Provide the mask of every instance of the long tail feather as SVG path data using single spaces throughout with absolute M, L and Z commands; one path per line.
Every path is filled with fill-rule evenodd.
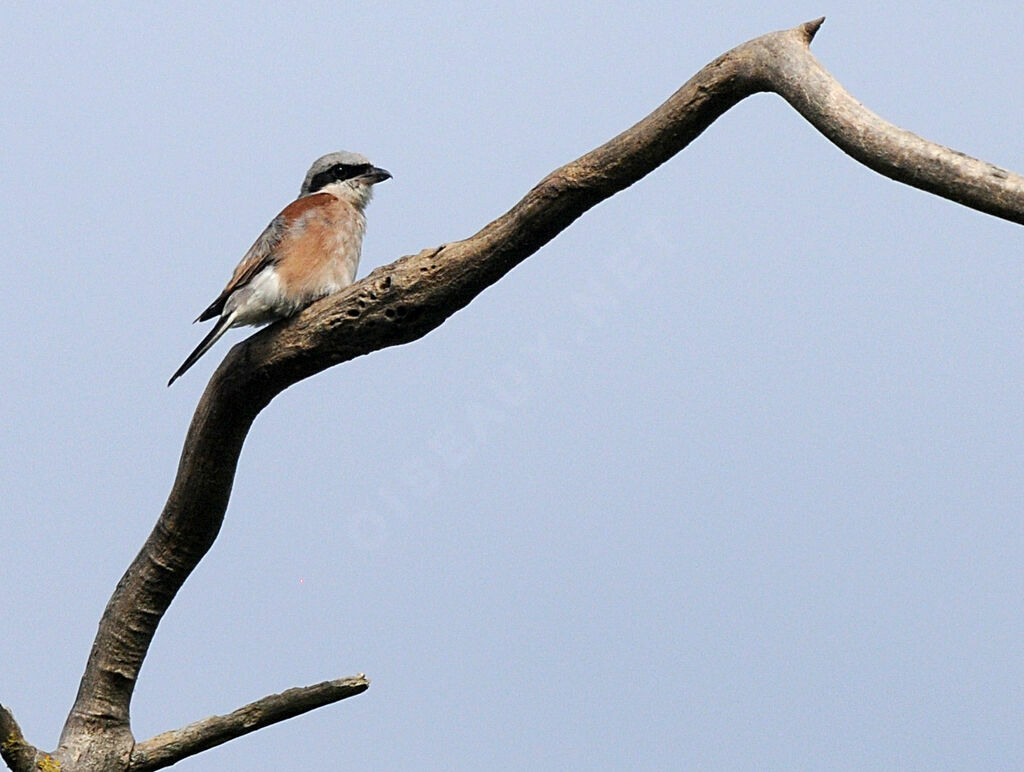
M 168 387 L 196 363 L 201 356 L 206 353 L 229 328 L 238 314 L 233 312 L 221 317 L 207 335 L 168 381 Z

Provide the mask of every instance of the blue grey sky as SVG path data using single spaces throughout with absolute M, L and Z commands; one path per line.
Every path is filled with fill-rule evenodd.
M 296 685 L 365 672 L 373 683 L 366 693 L 185 760 L 176 769 L 712 769 L 1019 768 L 1024 766 L 1024 475 L 1023 260 L 1020 228 L 888 181 L 845 157 L 774 95 L 744 101 L 671 162 L 590 213 L 426 339 L 339 366 L 282 394 L 259 418 L 245 446 L 223 532 L 163 620 L 136 689 L 132 723 L 140 739 Z M 812 50 L 857 98 L 901 127 L 1014 170 L 1024 171 L 1024 16 L 1018 3 L 767 2 L 757 3 L 344 4 L 4 4 L 0 12 L 0 194 L 7 295 L 2 346 L 0 693 L 34 744 L 54 747 L 106 599 L 162 509 L 191 413 L 213 367 L 244 331 L 235 331 L 170 390 L 164 383 L 203 333 L 191 324 L 271 217 L 293 198 L 310 161 L 329 150 L 359 150 L 395 174 L 371 203 L 361 274 L 401 255 L 467 236 L 508 208 L 543 175 L 632 125 L 716 55 L 756 35 L 828 15 Z

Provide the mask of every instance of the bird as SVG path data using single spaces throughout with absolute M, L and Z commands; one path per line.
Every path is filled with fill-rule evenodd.
M 310 167 L 301 186 L 299 196 L 274 218 L 245 254 L 222 292 L 194 321 L 201 322 L 218 317 L 214 326 L 168 381 L 168 387 L 196 363 L 228 329 L 239 326 L 262 325 L 293 315 L 318 299 L 347 287 L 355 280 L 366 223 L 364 211 L 372 196 L 374 185 L 392 177 L 389 171 L 375 166 L 364 155 L 340 150 L 320 157 Z

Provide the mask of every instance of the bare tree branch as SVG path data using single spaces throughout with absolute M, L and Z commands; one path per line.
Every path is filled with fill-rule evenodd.
M 189 427 L 173 488 L 155 528 L 118 585 L 102 617 L 75 702 L 62 733 L 59 754 L 68 759 L 96 758 L 95 769 L 120 768 L 132 747 L 128 710 L 137 675 L 159 622 L 179 588 L 211 546 L 221 526 L 242 444 L 254 418 L 280 391 L 324 369 L 377 350 L 415 340 L 434 329 L 599 202 L 634 183 L 687 146 L 725 111 L 754 92 L 776 91 L 843 151 L 883 175 L 1017 223 L 1024 223 L 1024 178 L 925 140 L 888 123 L 858 104 L 819 64 L 808 48 L 823 19 L 790 30 L 768 34 L 735 48 L 707 65 L 650 115 L 609 142 L 548 175 L 513 208 L 468 239 L 426 250 L 376 270 L 361 282 L 315 304 L 290 320 L 274 325 L 233 347 L 210 381 Z M 107 756 L 95 756 L 100 739 Z
M 183 759 L 274 723 L 280 722 L 322 706 L 359 694 L 368 688 L 369 682 L 363 675 L 352 678 L 339 679 L 305 687 L 293 688 L 279 694 L 270 695 L 247 705 L 225 716 L 212 716 L 179 729 L 163 733 L 136 745 L 131 757 L 130 771 L 135 772 L 147 772 L 169 766 Z
M 778 93 L 817 129 L 847 154 L 877 172 L 892 179 L 951 200 L 968 207 L 1024 225 L 1024 177 L 920 137 L 888 122 L 864 106 L 840 85 L 806 48 L 800 55 L 783 39 L 764 36 L 764 53 L 776 62 L 764 90 Z M 798 28 L 806 31 L 808 44 L 824 18 Z
M 24 772 L 35 768 L 37 749 L 26 741 L 18 724 L 10 710 L 0 704 L 0 756 L 13 772 Z

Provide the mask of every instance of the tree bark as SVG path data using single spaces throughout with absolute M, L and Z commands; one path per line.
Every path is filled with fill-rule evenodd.
M 134 772 L 147 772 L 169 766 L 184 758 L 224 743 L 235 738 L 311 710 L 363 692 L 368 688 L 369 682 L 362 676 L 349 679 L 340 679 L 306 687 L 290 689 L 280 694 L 271 695 L 241 708 L 226 716 L 215 716 L 194 723 L 181 729 L 167 732 L 136 745 L 131 755 L 130 769 Z
M 26 744 L 18 731 L 2 744 L 4 760 L 16 771 L 56 759 L 64 770 L 157 769 L 159 754 L 195 753 L 240 733 L 232 717 L 217 718 L 135 745 L 130 728 L 129 709 L 136 678 L 158 624 L 179 588 L 213 543 L 223 521 L 239 455 L 253 419 L 282 390 L 325 369 L 374 351 L 416 340 L 438 326 L 596 204 L 637 181 L 687 146 L 720 115 L 745 97 L 764 91 L 776 92 L 844 152 L 883 175 L 997 217 L 1024 224 L 1024 178 L 923 139 L 884 121 L 850 96 L 810 54 L 809 46 L 823 18 L 789 30 L 768 34 L 737 47 L 708 64 L 649 116 L 603 145 L 546 176 L 517 205 L 468 239 L 425 250 L 373 271 L 367 278 L 234 346 L 211 378 L 189 427 L 172 490 L 156 526 L 116 588 L 103 615 L 76 698 L 56 750 L 48 756 Z M 338 699 L 364 690 L 366 682 L 351 679 L 332 693 Z M 3 710 L 0 721 L 6 738 L 14 717 Z M 276 721 L 302 711 L 283 711 Z

